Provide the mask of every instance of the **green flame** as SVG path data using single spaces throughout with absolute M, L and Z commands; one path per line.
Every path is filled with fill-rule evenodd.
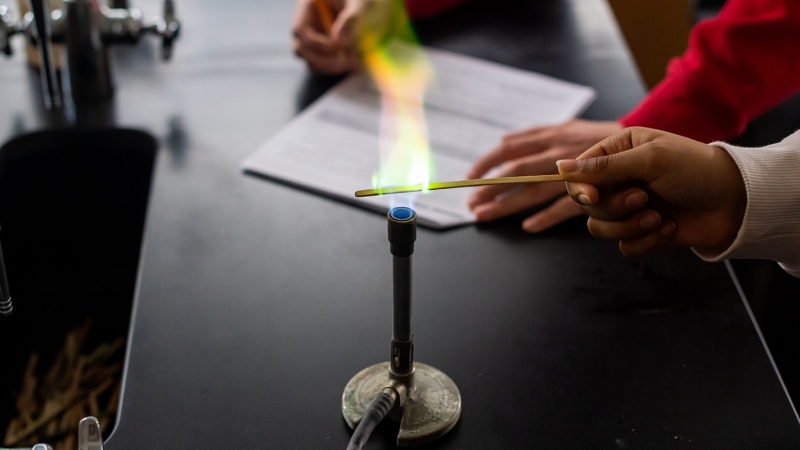
M 378 0 L 364 16 L 358 27 L 359 44 L 365 67 L 381 93 L 381 100 L 380 167 L 373 177 L 373 188 L 407 184 L 423 184 L 427 187 L 433 176 L 433 166 L 424 111 L 424 97 L 426 89 L 434 78 L 434 71 L 423 49 L 419 44 L 410 21 L 401 0 Z

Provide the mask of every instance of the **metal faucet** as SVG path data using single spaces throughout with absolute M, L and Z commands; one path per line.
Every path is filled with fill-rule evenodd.
M 45 106 L 49 109 L 55 109 L 61 106 L 61 94 L 53 63 L 52 43 L 64 43 L 66 47 L 69 84 L 73 100 L 77 104 L 91 104 L 110 99 L 113 94 L 113 86 L 109 68 L 108 45 L 118 43 L 136 44 L 144 34 L 153 34 L 162 38 L 162 57 L 165 61 L 170 59 L 174 40 L 179 36 L 180 24 L 175 15 L 174 0 L 164 0 L 163 16 L 150 21 L 145 21 L 140 10 L 133 8 L 111 8 L 101 4 L 96 0 L 65 0 L 61 9 L 50 12 L 48 0 L 29 0 L 30 10 L 19 23 L 13 23 L 8 16 L 8 9 L 0 4 L 0 50 L 10 56 L 12 52 L 9 42 L 10 37 L 16 34 L 24 34 L 31 43 L 38 46 L 41 58 L 40 72 Z
M 94 417 L 90 416 L 83 419 L 79 422 L 78 435 L 78 450 L 103 450 L 102 436 L 99 421 Z
M 80 420 L 78 427 L 78 450 L 103 450 L 103 446 L 101 430 L 98 420 L 93 415 Z M 0 450 L 54 450 L 50 445 L 43 443 L 38 443 L 29 449 L 6 449 L 0 448 Z

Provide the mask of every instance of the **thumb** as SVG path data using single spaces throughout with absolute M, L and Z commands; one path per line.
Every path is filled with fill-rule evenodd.
M 566 182 L 586 183 L 596 185 L 611 185 L 631 181 L 637 181 L 650 182 L 658 176 L 653 163 L 653 153 L 647 144 L 628 151 L 578 160 L 560 160 L 556 162 L 559 172 Z

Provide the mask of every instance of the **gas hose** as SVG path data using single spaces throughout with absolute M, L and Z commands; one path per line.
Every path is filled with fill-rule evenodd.
M 347 450 L 362 450 L 366 444 L 373 430 L 383 419 L 391 409 L 398 398 L 398 394 L 396 390 L 390 387 L 386 387 L 373 401 L 365 412 L 363 417 L 356 428 L 352 437 L 348 445 Z

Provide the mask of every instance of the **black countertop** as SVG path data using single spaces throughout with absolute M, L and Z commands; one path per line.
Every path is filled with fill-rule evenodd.
M 177 4 L 184 29 L 171 64 L 158 64 L 156 43 L 114 50 L 118 87 L 114 107 L 85 121 L 145 129 L 161 142 L 150 202 L 118 425 L 106 448 L 111 450 L 227 448 L 344 448 L 351 434 L 340 414 L 341 393 L 348 379 L 363 368 L 387 359 L 391 321 L 391 265 L 383 216 L 240 173 L 240 162 L 291 119 L 301 106 L 331 82 L 311 77 L 288 49 L 293 0 L 191 0 Z M 429 448 L 797 448 L 800 434 L 797 418 L 724 264 L 705 264 L 686 251 L 665 251 L 636 262 L 623 258 L 614 243 L 592 239 L 579 219 L 537 236 L 524 235 L 516 218 L 443 232 L 419 229 L 414 272 L 416 359 L 442 369 L 457 382 L 463 398 L 463 416 L 452 432 Z M 426 44 L 594 86 L 600 96 L 583 116 L 594 119 L 614 119 L 641 99 L 644 91 L 605 3 L 599 0 L 505 1 L 470 4 L 418 27 Z M 41 109 L 37 84 L 19 55 L 0 65 L 0 135 L 3 139 L 54 123 Z M 392 448 L 396 426 L 381 425 L 368 448 Z M 159 12 L 157 1 L 134 2 L 152 15 Z

